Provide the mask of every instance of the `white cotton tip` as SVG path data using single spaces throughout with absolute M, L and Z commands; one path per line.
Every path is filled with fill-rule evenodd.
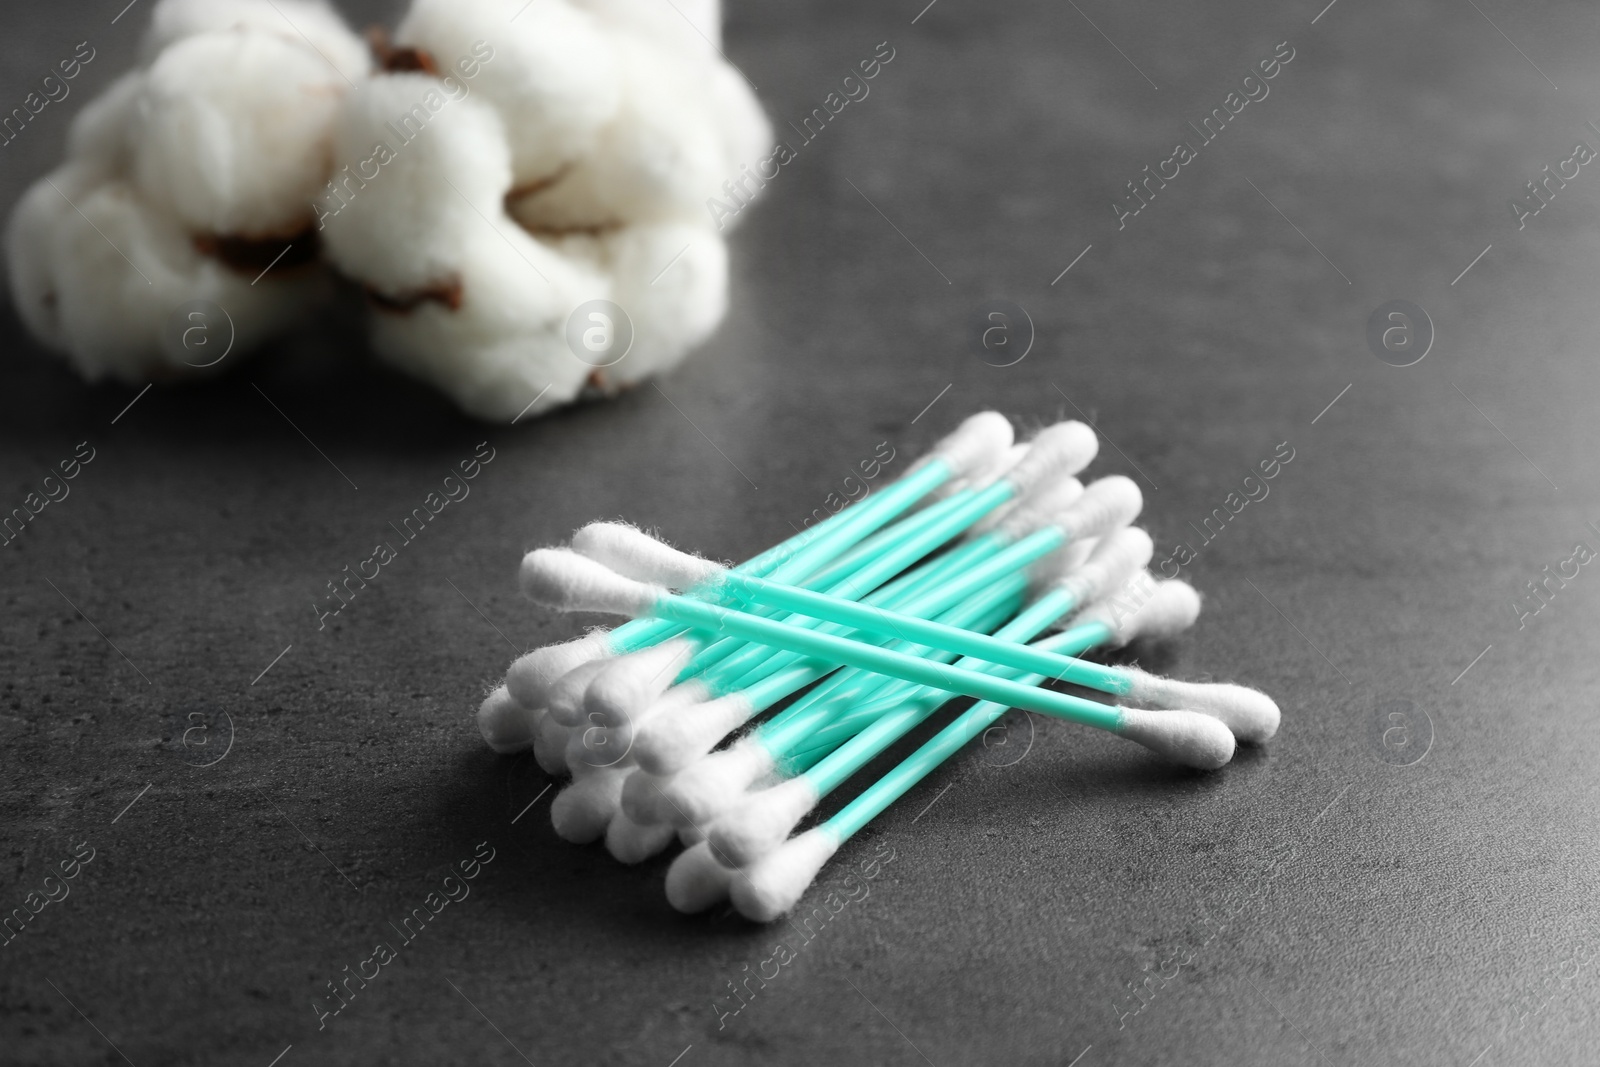
M 611 726 L 598 725 L 601 718 L 598 712 L 585 710 L 584 714 L 586 723 L 585 738 L 586 754 L 575 753 L 569 743 L 569 765 L 575 755 L 581 755 L 583 763 L 608 765 L 620 756 L 631 754 L 636 738 L 645 725 L 658 717 L 675 715 L 679 709 L 697 705 L 709 699 L 709 689 L 697 679 L 672 688 L 659 699 L 647 705 L 640 713 L 613 721 Z
M 1019 494 L 1027 492 L 1053 479 L 1077 474 L 1092 461 L 1098 451 L 1098 442 L 1093 430 L 1081 422 L 1068 421 L 1045 428 L 1031 440 L 1029 451 L 1006 476 L 1006 480 L 1013 485 Z
M 1121 723 L 1115 732 L 1181 765 L 1204 770 L 1218 769 L 1230 761 L 1235 750 L 1235 736 L 1221 720 L 1198 712 L 1183 710 L 1153 711 L 1121 707 Z
M 565 757 L 568 768 L 578 777 L 595 770 L 619 767 L 630 754 L 633 741 L 632 730 L 620 731 L 586 723 L 571 729 L 568 736 Z
M 782 845 L 799 822 L 816 807 L 820 797 L 808 778 L 800 776 L 747 796 L 720 816 L 707 829 L 707 838 L 713 853 L 721 861 L 739 868 L 750 866 Z
M 521 656 L 513 662 L 507 672 L 505 683 L 514 698 L 525 707 L 547 707 L 551 685 L 581 664 L 613 653 L 609 640 L 609 632 L 600 628 L 574 640 L 535 649 Z
M 1016 442 L 995 457 L 993 461 L 963 478 L 953 479 L 941 486 L 931 495 L 934 500 L 943 499 L 961 490 L 987 487 L 1005 476 L 1026 454 L 1029 448 L 1026 443 Z
M 666 586 L 676 590 L 685 590 L 725 574 L 727 569 L 716 563 L 677 550 L 635 527 L 621 523 L 597 522 L 585 526 L 574 534 L 570 545 L 574 550 L 609 567 L 625 577 Z
M 665 592 L 662 588 L 623 577 L 602 564 L 568 549 L 544 548 L 528 552 L 522 561 L 519 577 L 522 593 L 535 602 L 561 611 L 592 611 L 631 616 L 644 614 Z
M 1101 537 L 1117 529 L 1129 525 L 1142 509 L 1142 493 L 1137 484 L 1125 476 L 1113 475 L 1096 480 L 1089 485 L 1080 498 L 1057 515 L 1056 522 L 1071 540 L 1087 537 Z
M 1280 709 L 1267 694 L 1244 686 L 1226 683 L 1189 683 L 1161 677 L 1132 667 L 1123 669 L 1133 678 L 1134 687 L 1126 696 L 1128 700 L 1167 709 L 1183 708 L 1211 716 L 1223 722 L 1240 742 L 1259 744 L 1273 737 L 1280 724 Z
M 1151 537 L 1142 528 L 1125 526 L 1097 540 L 1094 549 L 1079 567 L 1065 574 L 1059 581 L 1059 586 L 1075 594 L 1075 604 L 1086 605 L 1096 602 L 1108 593 L 1123 586 L 1136 574 L 1143 572 L 1153 555 L 1154 547 Z
M 655 776 L 635 767 L 625 780 L 620 803 L 621 811 L 634 821 L 643 824 L 673 824 L 670 814 L 671 808 L 662 790 L 663 785 L 671 781 L 671 777 Z
M 682 913 L 691 914 L 704 911 L 728 896 L 730 883 L 734 876 L 729 870 L 717 862 L 706 843 L 702 841 L 690 846 L 673 861 L 668 870 L 666 881 L 666 896 L 672 907 Z
M 683 709 L 676 714 L 652 719 L 639 730 L 634 743 L 633 754 L 639 765 L 649 773 L 659 775 L 674 774 L 711 750 L 721 739 L 747 722 L 756 712 L 742 691 Z
M 706 825 L 737 802 L 750 787 L 768 778 L 775 770 L 774 758 L 765 746 L 747 737 L 720 752 L 714 752 L 691 764 L 672 776 L 654 779 L 649 794 L 660 802 L 650 809 L 676 825 Z M 640 782 L 639 791 L 644 791 L 646 783 Z
M 679 635 L 646 649 L 610 660 L 588 684 L 583 703 L 583 715 L 589 723 L 608 727 L 641 724 L 646 714 L 671 688 L 679 673 L 701 647 L 700 641 Z
M 1078 500 L 1086 490 L 1076 477 L 1064 476 L 1041 483 L 1017 499 L 1008 507 L 974 526 L 973 533 L 980 534 L 992 529 L 998 531 L 1009 540 L 1016 540 L 1056 521 L 1059 515 Z
M 808 831 L 788 841 L 731 879 L 729 890 L 734 905 L 745 918 L 758 922 L 771 922 L 791 910 L 839 846 L 834 837 L 820 827 Z
M 612 819 L 605 833 L 605 842 L 608 852 L 620 862 L 630 865 L 637 864 L 665 850 L 676 837 L 675 827 L 663 824 L 647 825 L 636 823 L 623 812 L 619 810 Z
M 1197 619 L 1201 607 L 1199 594 L 1181 580 L 1156 581 L 1146 572 L 1140 572 L 1113 593 L 1091 604 L 1071 620 L 1072 625 L 1101 623 L 1112 632 L 1108 647 L 1119 647 L 1141 637 L 1161 639 L 1172 637 L 1190 628 Z
M 490 748 L 497 753 L 504 754 L 519 752 L 532 746 L 537 725 L 540 717 L 536 711 L 524 709 L 503 684 L 488 695 L 478 709 L 476 719 L 481 735 Z
M 566 758 L 566 751 L 570 730 L 546 714 L 534 731 L 533 750 L 536 762 L 547 774 L 564 777 L 570 773 Z
M 597 725 L 586 719 L 585 714 L 587 688 L 596 677 L 612 663 L 616 662 L 616 657 L 602 657 L 579 664 L 548 687 L 547 705 L 553 718 L 565 726 L 571 727 Z
M 971 416 L 964 420 L 956 430 L 938 442 L 911 467 L 912 472 L 935 460 L 943 460 L 957 477 L 969 477 L 997 462 L 1014 443 L 1014 429 L 1004 416 L 994 411 L 984 411 Z
M 599 840 L 618 811 L 623 780 L 627 773 L 625 768 L 606 768 L 577 778 L 557 795 L 551 806 L 552 824 L 557 834 L 565 840 L 577 844 L 586 844 Z

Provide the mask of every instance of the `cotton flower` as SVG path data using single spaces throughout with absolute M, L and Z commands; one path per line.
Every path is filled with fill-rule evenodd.
M 124 75 L 76 117 L 69 131 L 67 161 L 28 190 L 13 211 L 5 240 L 13 301 L 37 338 L 63 353 L 88 380 L 112 377 L 128 382 L 215 371 L 216 363 L 173 341 L 172 317 L 194 302 L 207 301 L 226 310 L 226 343 L 243 352 L 294 321 L 328 285 L 327 271 L 305 265 L 314 255 L 312 198 L 331 162 L 331 131 L 340 98 L 371 67 L 367 49 L 328 8 L 309 2 L 254 0 L 169 0 L 157 7 L 141 50 L 146 65 Z M 317 35 L 315 43 L 287 23 L 277 6 Z M 262 269 L 281 252 L 275 272 L 255 282 Z
M 140 66 L 82 112 L 71 131 L 67 163 L 28 192 L 14 211 L 6 242 L 13 295 L 29 328 L 91 379 L 110 375 L 130 381 L 206 369 L 171 341 L 173 309 L 200 298 L 226 309 L 237 349 L 247 348 L 306 313 L 336 270 L 366 293 L 374 351 L 389 363 L 436 386 L 474 416 L 506 420 L 622 388 L 671 368 L 716 328 L 726 309 L 727 249 L 706 204 L 769 143 L 770 129 L 748 85 L 720 54 L 719 7 L 713 0 L 416 0 L 390 40 L 375 34 L 376 59 L 327 6 L 313 0 L 166 0 L 155 7 Z

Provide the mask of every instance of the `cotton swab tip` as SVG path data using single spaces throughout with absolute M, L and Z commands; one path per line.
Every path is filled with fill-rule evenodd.
M 1141 528 L 1126 526 L 1099 539 L 1083 564 L 1075 570 L 1064 575 L 1058 584 L 1073 593 L 1077 604 L 1091 604 L 1108 592 L 1123 585 L 1134 575 L 1144 570 L 1153 555 L 1154 545 L 1150 535 Z
M 1178 580 L 1156 581 L 1142 571 L 1125 583 L 1114 593 L 1092 603 L 1070 621 L 1075 625 L 1096 623 L 1104 626 L 1112 633 L 1107 645 L 1119 647 L 1141 637 L 1160 639 L 1174 636 L 1193 626 L 1201 607 L 1199 595 L 1187 584 Z
M 728 896 L 730 883 L 734 876 L 729 870 L 717 862 L 706 842 L 702 841 L 689 847 L 675 859 L 669 868 L 666 880 L 666 896 L 672 907 L 678 911 L 687 914 L 703 912 Z
M 683 709 L 676 714 L 651 718 L 639 730 L 634 740 L 633 755 L 640 767 L 650 774 L 663 775 L 674 774 L 711 750 L 720 739 L 749 720 L 756 712 L 741 691 Z
M 535 602 L 564 612 L 591 611 L 630 616 L 640 615 L 657 601 L 664 590 L 620 575 L 603 564 L 568 549 L 542 548 L 527 553 L 522 562 L 519 578 L 523 594 Z
M 476 716 L 477 725 L 486 744 L 496 753 L 509 754 L 525 750 L 533 744 L 540 713 L 524 709 L 503 684 L 488 695 L 478 709 Z
M 622 523 L 596 522 L 582 528 L 573 537 L 571 547 L 580 554 L 602 563 L 626 577 L 658 584 L 683 591 L 725 573 L 726 568 L 717 563 L 677 550 L 639 529 Z
M 1062 512 L 1055 520 L 1070 539 L 1103 536 L 1112 531 L 1128 525 L 1138 516 L 1143 504 L 1142 493 L 1137 484 L 1125 476 L 1111 475 L 1097 480 L 1088 486 L 1081 497 Z
M 1212 716 L 1226 724 L 1238 741 L 1253 744 L 1262 743 L 1274 736 L 1280 724 L 1281 714 L 1277 705 L 1267 694 L 1244 686 L 1226 683 L 1190 683 L 1164 678 L 1133 668 L 1124 668 L 1135 684 L 1127 695 L 1130 700 L 1170 708 L 1184 708 Z
M 668 778 L 656 780 L 662 799 L 662 806 L 651 810 L 665 810 L 664 818 L 678 825 L 706 825 L 737 802 L 747 789 L 771 775 L 776 767 L 771 751 L 747 738 L 720 752 L 713 752 Z
M 1014 431 L 1009 421 L 997 411 L 984 411 L 969 417 L 953 432 L 935 444 L 911 469 L 916 470 L 936 460 L 943 460 L 956 478 L 970 476 L 996 461 L 1014 442 Z
M 621 863 L 635 865 L 665 850 L 676 837 L 676 831 L 673 826 L 661 824 L 648 825 L 637 823 L 620 810 L 612 819 L 605 833 L 605 844 L 608 852 Z
M 791 910 L 825 864 L 839 848 L 837 840 L 820 826 L 791 839 L 756 863 L 732 877 L 728 890 L 735 906 L 745 918 L 758 922 L 771 922 Z
M 1020 493 L 1029 491 L 1055 478 L 1074 475 L 1088 466 L 1098 452 L 1098 440 L 1092 429 L 1082 422 L 1068 421 L 1048 426 L 1032 440 L 1027 454 L 1005 475 L 1005 479 Z
M 684 637 L 677 637 L 640 651 L 612 660 L 587 686 L 583 702 L 586 719 L 599 725 L 616 726 L 629 722 L 637 723 L 652 704 L 659 700 L 698 649 L 698 644 Z
M 585 722 L 586 693 L 593 680 L 611 664 L 617 661 L 615 657 L 602 657 L 582 663 L 557 680 L 548 687 L 548 708 L 552 717 L 565 726 L 576 727 Z
M 605 768 L 579 778 L 560 792 L 552 803 L 551 818 L 556 833 L 565 840 L 577 844 L 585 844 L 600 840 L 618 809 L 625 770 Z
M 569 728 L 557 722 L 547 714 L 540 722 L 534 735 L 533 750 L 536 762 L 548 774 L 565 777 L 570 773 L 565 756 L 569 733 Z
M 549 686 L 582 663 L 611 653 L 608 630 L 597 630 L 569 642 L 541 647 L 518 657 L 508 670 L 505 682 L 512 696 L 526 708 L 547 707 Z
M 1154 711 L 1123 707 L 1116 733 L 1182 765 L 1203 770 L 1214 770 L 1226 765 L 1235 752 L 1235 737 L 1227 726 L 1216 718 L 1198 712 L 1183 710 Z
M 707 837 L 713 852 L 721 861 L 742 868 L 753 864 L 782 845 L 799 821 L 815 807 L 821 798 L 807 778 L 794 778 L 747 797 L 744 803 L 727 811 L 708 828 Z

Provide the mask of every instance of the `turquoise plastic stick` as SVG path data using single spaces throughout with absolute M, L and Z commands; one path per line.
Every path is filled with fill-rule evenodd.
M 1121 696 L 1132 690 L 1133 677 L 1117 668 L 1054 654 L 1013 640 L 974 632 L 888 608 L 849 601 L 748 576 L 730 576 L 724 585 L 729 594 L 728 604 L 752 601 L 770 608 L 778 608 L 881 636 L 910 640 L 1027 673 L 1035 673 Z
M 949 609 L 945 619 L 960 625 L 994 629 L 1016 614 L 1026 590 L 1026 579 L 1019 574 L 991 586 Z M 835 672 L 852 675 L 856 684 L 872 689 L 898 682 L 879 675 L 847 668 L 842 672 L 836 664 L 798 657 L 784 672 L 785 676 L 804 678 L 782 695 L 787 696 L 818 679 Z M 773 675 L 767 664 L 761 664 L 729 687 L 729 692 L 746 690 Z M 868 643 L 884 645 L 912 655 L 927 656 L 940 652 L 916 644 L 888 639 L 869 639 Z M 947 654 L 940 661 L 950 662 L 958 657 Z M 831 691 L 834 678 L 824 683 Z
M 817 659 L 862 668 L 960 694 L 1075 721 L 1115 732 L 1121 727 L 1121 710 L 1090 701 L 927 660 L 845 638 L 804 629 L 674 594 L 658 596 L 648 613 L 696 628 L 712 629 Z
M 802 580 L 906 512 L 919 500 L 951 479 L 954 473 L 943 459 L 935 459 L 914 470 L 876 494 L 785 541 L 733 569 L 741 573 L 750 573 L 792 583 Z M 614 629 L 608 637 L 612 648 L 619 653 L 639 651 L 681 631 L 681 627 L 636 619 Z
M 895 710 L 884 712 L 836 751 L 806 773 L 808 779 L 822 796 L 840 785 L 858 770 L 930 716 L 952 696 L 948 693 L 924 688 L 910 693 L 888 698 L 877 703 L 893 702 Z M 1031 627 L 1012 624 L 1003 631 L 1018 641 L 1031 639 L 1053 619 Z M 970 658 L 959 661 L 958 666 L 979 668 L 1007 678 L 1021 673 L 1010 668 L 991 664 L 974 664 Z
M 890 558 L 884 554 L 894 545 L 889 537 L 914 536 L 961 508 L 965 501 L 953 498 L 958 508 L 944 508 L 944 502 L 881 532 L 872 539 L 877 549 L 869 556 L 863 556 L 854 566 L 846 568 L 843 563 L 807 583 L 824 581 L 830 575 L 837 576 L 819 587 L 833 592 L 842 581 L 851 580 L 857 586 L 878 579 L 886 568 L 879 566 L 872 575 L 863 577 L 857 574 L 861 566 L 876 559 L 904 559 L 903 553 Z M 732 638 L 723 638 L 702 649 L 680 672 L 674 681 L 682 682 L 694 677 L 702 677 L 713 683 L 718 679 L 738 678 L 753 663 L 771 656 L 773 651 Z M 955 566 L 959 549 L 928 561 L 911 571 L 883 584 L 864 599 L 877 604 L 897 604 L 913 592 L 919 592 L 944 579 L 944 572 Z M 800 617 L 787 620 L 813 628 L 822 626 L 819 620 Z M 737 653 L 748 653 L 745 658 L 732 663 L 727 661 Z M 759 613 L 774 616 L 787 613 L 771 610 Z M 712 640 L 710 635 L 698 635 L 702 641 Z
M 837 669 L 837 665 L 802 659 L 796 665 L 777 673 L 753 680 L 749 686 L 743 687 L 743 694 L 758 714 L 774 704 L 828 673 Z M 984 613 L 973 621 L 996 627 L 1016 612 L 1021 594 L 1021 587 L 1008 590 L 997 589 L 994 594 L 985 594 L 976 607 Z M 915 654 L 920 645 L 899 650 L 907 654 Z
M 841 843 L 848 839 L 971 740 L 981 734 L 1009 709 L 1007 703 L 986 701 L 974 705 L 879 780 L 871 785 L 833 816 L 820 825 L 819 829 Z M 1078 654 L 1110 639 L 1110 630 L 1100 623 L 1076 627 L 1048 640 L 1050 650 L 1066 654 Z M 1042 679 L 1037 674 L 1019 680 L 1036 685 Z
M 875 700 L 863 706 L 862 693 L 855 691 L 838 693 L 833 700 L 811 709 L 807 715 L 795 716 L 762 732 L 762 741 L 775 756 L 780 758 L 797 749 L 811 747 L 814 737 L 818 743 L 838 743 L 837 738 L 847 739 L 903 701 L 920 692 L 922 687 L 900 682 L 880 692 Z M 1048 591 L 1025 609 L 1000 632 L 1011 640 L 1027 641 L 1078 606 L 1075 595 L 1069 590 L 1058 587 Z
M 906 615 L 933 616 L 942 613 L 984 586 L 1015 574 L 1061 546 L 1066 536 L 1057 528 L 1047 526 L 996 553 L 952 580 L 944 582 L 899 607 Z M 806 620 L 813 624 L 805 628 L 821 635 L 840 635 L 850 632 L 849 627 Z M 791 650 L 790 654 L 777 656 L 773 669 L 783 669 L 805 657 Z M 974 542 L 988 548 L 1004 543 L 1000 534 L 988 534 Z M 750 656 L 760 656 L 759 651 L 752 649 Z M 740 612 L 748 617 L 757 617 Z

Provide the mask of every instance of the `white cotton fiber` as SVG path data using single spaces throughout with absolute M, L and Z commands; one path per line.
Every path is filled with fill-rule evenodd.
M 717 328 L 727 309 L 727 250 L 706 203 L 732 181 L 753 196 L 748 167 L 770 149 L 770 128 L 752 91 L 717 49 L 720 11 L 716 0 L 413 0 L 377 70 L 370 49 L 323 0 L 164 0 L 153 7 L 139 66 L 86 105 L 68 135 L 69 159 L 57 172 L 77 208 L 116 229 L 117 263 L 81 238 L 82 223 L 36 190 L 18 202 L 6 241 L 14 298 L 28 328 L 92 379 L 112 375 L 128 381 L 204 372 L 187 354 L 162 351 L 162 330 L 179 303 L 210 300 L 233 318 L 233 360 L 315 307 L 331 278 L 304 258 L 320 254 L 369 302 L 371 346 L 382 359 L 443 391 L 467 413 L 496 422 L 530 418 L 585 396 L 608 395 L 670 369 Z M 574 341 L 597 300 L 619 305 L 632 340 L 627 350 L 595 356 Z
M 25 321 L 41 340 L 66 354 L 80 374 L 91 381 L 111 377 L 132 383 L 178 370 L 191 374 L 218 373 L 221 366 L 190 369 L 202 360 L 163 344 L 163 332 L 172 310 L 192 300 L 210 300 L 226 310 L 236 351 L 247 349 L 283 327 L 314 301 L 327 281 L 320 271 L 300 272 L 252 288 L 250 279 L 198 251 L 189 233 L 177 220 L 147 205 L 131 184 L 118 180 L 99 182 L 69 166 L 34 184 L 14 209 L 5 244 L 14 299 Z M 225 326 L 211 323 L 220 342 Z
M 560 0 L 417 0 L 395 33 L 396 44 L 427 50 L 440 71 L 499 112 L 507 135 L 515 187 L 522 188 L 554 178 L 560 171 L 591 151 L 602 128 L 618 111 L 623 74 L 613 37 L 593 15 Z
M 740 164 L 751 161 L 730 155 L 729 141 L 763 145 L 770 140 L 764 118 L 754 106 L 746 115 L 720 114 L 711 107 L 712 93 L 703 58 L 680 58 L 638 40 L 618 41 L 622 95 L 616 116 L 599 131 L 592 150 L 573 160 L 569 169 L 549 187 L 518 199 L 513 208 L 517 218 L 531 228 L 557 231 L 678 220 L 710 225 L 707 198 L 724 196 L 722 183 L 740 177 Z M 721 127 L 726 120 L 752 125 L 750 130 L 728 134 Z
M 147 72 L 137 120 L 130 137 L 134 150 L 134 177 L 147 201 L 173 214 L 194 232 L 258 238 L 291 236 L 313 224 L 312 201 L 323 184 L 331 159 L 331 127 L 349 83 L 315 53 L 273 35 L 223 30 L 185 38 L 163 51 Z
M 371 55 L 366 43 L 349 29 L 332 7 L 317 0 L 164 0 L 153 8 L 150 25 L 140 47 L 145 63 L 153 62 L 166 48 L 185 38 L 202 33 L 233 30 L 267 35 L 311 51 L 345 79 L 358 82 L 371 68 Z

